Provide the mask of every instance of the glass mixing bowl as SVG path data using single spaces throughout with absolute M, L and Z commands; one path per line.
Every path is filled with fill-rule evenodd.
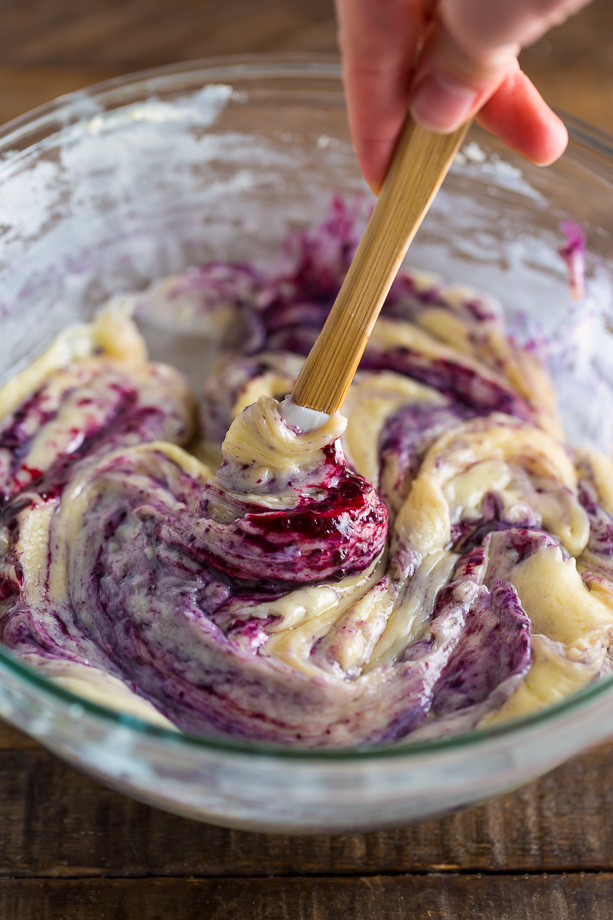
M 12 122 L 0 132 L 0 301 L 3 342 L 0 369 L 4 377 L 33 357 L 65 324 L 88 317 L 111 294 L 141 288 L 164 274 L 219 257 L 271 262 L 288 228 L 315 224 L 325 216 L 333 194 L 367 196 L 350 145 L 338 68 L 332 61 L 261 57 L 187 64 L 119 79 L 65 97 Z M 473 804 L 522 784 L 613 733 L 613 680 L 607 679 L 537 715 L 495 729 L 386 749 L 313 753 L 192 737 L 153 726 L 70 694 L 0 650 L 0 714 L 70 763 L 129 795 L 192 818 L 244 829 L 292 832 L 349 832 L 401 825 Z M 595 392 L 586 371 L 584 318 L 603 332 L 594 338 L 603 355 L 612 350 L 607 318 L 612 272 L 613 147 L 608 139 L 570 118 L 571 143 L 567 155 L 554 166 L 543 170 L 521 160 L 476 126 L 410 252 L 410 262 L 498 295 L 511 317 L 522 309 L 555 339 L 566 322 L 579 344 L 558 376 L 565 393 L 565 420 L 574 439 L 605 438 L 602 408 L 610 397 L 605 368 L 603 393 Z M 567 217 L 584 225 L 589 253 L 588 278 L 599 306 L 570 309 L 565 265 L 556 250 L 563 242 L 558 223 Z M 177 342 L 156 343 L 159 356 L 177 351 Z M 201 343 L 183 345 L 197 358 Z

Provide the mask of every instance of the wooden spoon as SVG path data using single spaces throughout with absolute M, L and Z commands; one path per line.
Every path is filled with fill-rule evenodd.
M 404 257 L 436 194 L 466 133 L 468 124 L 449 135 L 435 134 L 417 124 L 409 117 L 404 127 L 371 217 L 332 309 L 298 376 L 291 399 L 295 405 L 330 414 L 340 410 L 381 308 Z

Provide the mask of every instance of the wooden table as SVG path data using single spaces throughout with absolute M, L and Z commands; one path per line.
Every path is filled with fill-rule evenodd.
M 392 832 L 334 837 L 274 837 L 223 830 L 176 818 L 126 799 L 77 773 L 15 730 L 0 726 L 0 919 L 5 920 L 182 920 L 372 920 L 458 920 L 567 920 L 602 920 L 613 916 L 613 743 L 583 756 L 512 795 L 452 817 Z M 335 51 L 335 31 L 332 0 L 9 0 L 0 0 L 0 123 L 58 94 L 128 71 L 201 56 L 281 50 Z M 598 1 L 526 53 L 523 63 L 550 101 L 613 132 L 613 2 Z

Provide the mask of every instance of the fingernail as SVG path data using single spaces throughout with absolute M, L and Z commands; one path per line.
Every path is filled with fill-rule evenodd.
M 414 119 L 424 126 L 436 131 L 453 131 L 467 121 L 477 101 L 478 92 L 468 87 L 460 85 L 443 75 L 434 74 L 425 78 L 417 87 L 411 106 L 411 113 Z

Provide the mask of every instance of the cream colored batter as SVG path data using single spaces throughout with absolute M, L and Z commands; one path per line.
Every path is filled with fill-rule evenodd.
M 437 280 L 406 272 L 397 280 L 342 411 L 313 432 L 288 425 L 277 401 L 290 391 L 302 361 L 334 297 L 351 251 L 331 267 L 307 236 L 301 262 L 281 276 L 233 265 L 208 266 L 174 277 L 102 310 L 93 324 L 68 330 L 32 365 L 0 390 L 0 637 L 4 645 L 43 673 L 86 697 L 181 730 L 314 747 L 390 743 L 461 731 L 529 714 L 583 688 L 608 670 L 613 618 L 613 469 L 609 460 L 596 452 L 574 451 L 563 442 L 548 375 L 531 354 L 510 344 L 495 302 L 467 288 L 444 288 Z M 193 399 L 180 372 L 150 361 L 131 314 L 215 337 L 221 352 L 219 366 L 205 384 L 197 423 Z

